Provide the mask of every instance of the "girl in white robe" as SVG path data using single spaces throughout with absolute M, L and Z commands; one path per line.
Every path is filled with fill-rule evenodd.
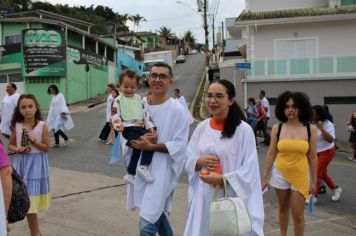
M 234 87 L 229 81 L 221 80 L 210 85 L 206 96 L 205 97 L 210 112 L 213 116 L 199 124 L 195 130 L 188 145 L 187 154 L 187 160 L 185 168 L 189 176 L 189 187 L 188 191 L 189 207 L 184 236 L 209 236 L 209 205 L 212 198 L 214 189 L 211 184 L 220 185 L 223 176 L 213 172 L 217 165 L 220 165 L 223 174 L 229 183 L 228 188 L 228 196 L 234 196 L 234 191 L 244 200 L 251 218 L 252 224 L 252 232 L 243 235 L 263 235 L 264 212 L 261 188 L 257 153 L 255 143 L 254 133 L 251 128 L 246 122 L 242 121 L 243 114 L 241 110 L 233 100 L 235 93 Z M 202 167 L 210 170 L 209 176 L 201 175 L 200 171 Z M 237 116 L 230 116 L 234 112 Z M 225 129 L 230 129 L 230 132 L 226 132 Z M 214 150 L 214 155 L 213 155 L 210 150 Z M 231 108 L 235 110 L 230 112 Z
M 9 83 L 6 87 L 7 94 L 4 98 L 2 102 L 0 111 L 1 115 L 0 124 L 0 132 L 5 136 L 8 138 L 11 135 L 12 131 L 10 127 L 11 125 L 12 116 L 14 112 L 15 107 L 17 106 L 17 102 L 19 98 L 20 94 L 16 92 L 17 86 L 13 83 Z

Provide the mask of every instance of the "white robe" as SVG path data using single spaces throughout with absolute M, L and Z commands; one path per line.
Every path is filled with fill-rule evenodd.
M 15 94 L 5 96 L 2 102 L 1 111 L 1 118 L 0 129 L 1 133 L 9 135 L 11 135 L 12 132 L 10 127 L 11 125 L 12 116 L 14 112 L 14 110 L 17 105 L 18 99 L 20 95 L 19 93 L 13 93 Z
M 111 95 L 113 94 L 110 94 L 107 99 L 106 104 L 106 122 L 110 122 L 111 120 L 112 105 L 115 98 Z
M 180 97 L 175 99 L 184 107 L 187 112 L 187 116 L 188 114 L 190 124 L 191 124 L 195 121 L 194 120 L 192 116 L 189 111 L 189 108 L 184 97 L 185 96 L 180 96 Z
M 147 108 L 153 122 L 157 128 L 157 143 L 166 145 L 168 153 L 154 152 L 151 167 L 151 173 L 154 178 L 154 183 L 146 183 L 138 174 L 136 176 L 134 185 L 129 184 L 127 188 L 127 208 L 133 210 L 140 207 L 140 216 L 151 223 L 155 223 L 159 218 L 163 212 L 171 212 L 171 208 L 173 192 L 178 183 L 178 179 L 183 169 L 186 158 L 186 152 L 189 130 L 189 122 L 187 118 L 184 114 L 184 110 L 172 97 L 161 105 L 148 105 Z M 131 149 L 125 154 L 125 163 L 128 164 L 131 153 Z
M 263 235 L 264 212 L 259 170 L 255 139 L 252 129 L 247 123 L 243 122 L 237 127 L 233 137 L 221 139 L 221 131 L 214 130 L 210 126 L 210 118 L 198 124 L 194 132 L 188 145 L 187 154 L 187 162 L 185 168 L 189 176 L 189 187 L 188 191 L 189 207 L 184 236 L 211 236 L 208 230 L 209 226 L 209 205 L 213 195 L 213 188 L 209 185 L 203 182 L 199 177 L 199 172 L 195 171 L 196 162 L 200 156 L 207 155 L 208 150 L 214 150 L 220 159 L 220 164 L 224 175 L 229 183 L 228 188 L 228 196 L 234 196 L 233 190 L 244 200 L 252 220 L 252 232 L 243 235 Z
M 69 111 L 65 101 L 65 99 L 62 93 L 58 93 L 58 94 L 53 96 L 51 102 L 49 109 L 46 123 L 47 123 L 49 131 L 50 130 L 56 129 L 58 128 L 58 124 L 59 118 L 61 112 L 65 112 L 68 113 L 67 119 L 65 123 L 65 126 L 67 130 L 68 130 L 74 127 L 74 124 L 72 119 L 70 115 L 69 116 Z

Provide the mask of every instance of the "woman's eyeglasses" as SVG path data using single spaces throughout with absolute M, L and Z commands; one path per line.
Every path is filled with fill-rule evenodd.
M 221 93 L 218 93 L 214 95 L 215 94 L 208 93 L 204 95 L 204 99 L 207 101 L 211 101 L 214 98 L 216 102 L 220 102 L 221 101 L 226 97 L 227 97 L 227 96 Z

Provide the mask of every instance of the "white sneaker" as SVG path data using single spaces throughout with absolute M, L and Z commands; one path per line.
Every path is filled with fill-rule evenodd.
M 124 179 L 124 181 L 128 184 L 134 184 L 135 180 L 135 176 L 127 174 L 128 175 L 125 175 L 123 179 Z
M 339 187 L 337 188 L 332 190 L 333 194 L 332 195 L 332 201 L 339 201 L 341 196 L 342 190 L 343 189 Z
M 150 172 L 148 167 L 147 166 L 139 165 L 138 164 L 136 171 L 136 173 L 140 175 L 146 182 L 151 183 L 155 180 L 154 179 Z

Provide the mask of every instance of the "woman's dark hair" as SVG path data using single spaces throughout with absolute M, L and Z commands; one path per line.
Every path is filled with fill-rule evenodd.
M 353 127 L 356 128 L 356 118 L 353 117 L 353 113 L 355 113 L 356 111 L 352 112 L 349 124 Z
M 229 108 L 228 114 L 224 124 L 224 129 L 222 132 L 222 138 L 231 138 L 234 134 L 236 130 L 237 126 L 241 124 L 241 120 L 246 120 L 244 114 L 238 104 L 234 101 L 232 105 Z M 233 84 L 229 81 L 227 80 L 220 80 L 216 82 L 214 82 L 220 84 L 225 87 L 229 99 L 233 99 L 235 96 L 235 88 Z
M 40 110 L 39 104 L 34 95 L 30 94 L 21 94 L 19 98 L 17 104 L 17 106 L 15 107 L 11 122 L 11 130 L 13 130 L 17 122 L 21 123 L 22 122 L 24 121 L 24 117 L 23 116 L 20 112 L 19 106 L 21 101 L 24 99 L 29 99 L 33 100 L 37 109 L 36 113 L 35 114 L 35 123 L 34 128 L 40 120 L 41 122 L 42 120 L 42 116 Z
M 326 118 L 328 120 L 332 122 L 333 124 L 333 116 L 331 114 L 329 110 L 329 107 L 326 105 L 324 105 L 323 108 L 325 112 Z
M 49 86 L 47 92 L 48 94 L 52 94 L 51 93 L 50 89 L 52 88 L 55 92 L 55 94 L 56 96 L 59 92 L 59 90 L 57 86 L 53 84 Z
M 318 105 L 314 105 L 312 108 L 315 112 L 317 116 L 316 121 L 320 121 L 325 122 L 323 121 L 327 120 L 327 116 L 325 111 L 323 107 L 324 106 Z
M 251 98 L 248 98 L 248 101 L 252 103 L 254 105 L 256 105 L 256 102 L 254 98 L 253 97 L 249 97 Z
M 285 92 L 279 95 L 277 99 L 275 110 L 275 114 L 278 120 L 282 122 L 287 122 L 288 118 L 285 115 L 285 109 L 286 103 L 290 100 L 288 99 L 292 99 L 294 103 L 294 105 L 299 111 L 299 115 L 298 117 L 299 121 L 306 125 L 307 124 L 311 122 L 312 116 L 312 110 L 309 98 L 306 94 L 301 92 L 297 92 L 285 91 Z

